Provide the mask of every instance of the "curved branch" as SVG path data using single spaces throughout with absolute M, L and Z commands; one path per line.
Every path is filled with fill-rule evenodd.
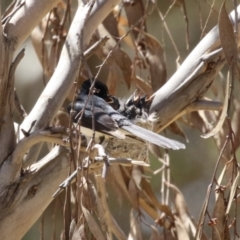
M 150 109 L 150 113 L 153 117 L 158 118 L 159 124 L 162 129 L 168 125 L 168 122 L 172 122 L 172 118 L 179 114 L 179 110 L 180 111 L 190 103 L 190 102 L 185 101 L 180 110 L 177 103 L 173 101 L 170 104 L 170 99 L 178 99 L 183 95 L 187 95 L 190 91 L 192 95 L 196 95 L 196 97 L 201 86 L 199 84 L 199 88 L 195 88 L 195 90 L 189 89 L 185 91 L 187 87 L 195 81 L 203 74 L 207 74 L 209 66 L 209 64 L 215 63 L 221 60 L 221 64 L 217 64 L 216 73 L 212 75 L 212 81 L 225 63 L 225 57 L 223 53 L 222 49 L 218 49 L 221 47 L 220 42 L 219 35 L 218 26 L 215 26 L 201 41 L 189 55 L 180 67 L 176 72 L 163 87 L 158 90 L 153 96 L 153 101 Z M 240 19 L 240 5 L 237 9 L 238 13 L 238 19 L 235 19 L 235 10 L 230 15 L 233 24 Z M 180 92 L 180 88 L 182 89 L 182 93 L 180 95 L 176 95 Z M 194 70 L 198 68 L 198 71 L 193 75 Z M 171 113 L 172 116 L 166 115 L 166 113 Z M 207 77 L 205 81 L 210 81 Z M 211 55 L 212 51 L 214 53 Z
M 70 90 L 77 75 L 77 72 L 79 68 L 81 57 L 94 31 L 97 27 L 109 13 L 112 9 L 121 0 L 100 0 L 95 2 L 90 13 L 91 4 L 81 5 L 78 8 L 72 23 L 65 43 L 56 69 L 52 77 L 32 110 L 22 124 L 21 128 L 28 129 L 33 121 L 36 120 L 36 124 L 32 130 L 44 128 L 53 118 L 57 111 L 62 105 L 67 95 Z M 34 158 L 30 157 L 26 161 L 32 162 L 30 158 L 35 162 Z
M 41 215 L 46 208 L 52 201 L 52 195 L 58 187 L 59 184 L 66 178 L 68 174 L 70 161 L 69 161 L 67 156 L 68 150 L 62 147 L 56 147 L 42 160 L 32 167 L 32 171 L 28 172 L 14 184 L 5 189 L 1 192 L 0 197 L 5 200 L 0 202 L 0 208 L 2 209 L 0 213 L 1 225 L 0 223 L 1 240 L 14 239 L 21 239 L 27 231 Z M 14 222 L 13 219 L 17 219 Z
M 60 0 L 25 0 L 25 2 L 23 6 L 13 15 L 5 27 L 4 30 L 5 35 L 10 43 L 12 43 L 12 46 L 15 51 L 27 38 L 30 34 L 31 32 L 47 13 L 53 8 L 55 7 Z
M 11 157 L 11 161 L 6 161 L 2 166 L 0 169 L 1 182 L 0 183 L 0 189 L 2 189 L 7 186 L 15 181 L 19 178 L 20 172 L 22 165 L 22 160 L 24 156 L 25 153 L 34 145 L 40 142 L 48 142 L 66 146 L 69 146 L 69 144 L 63 142 L 63 139 L 64 135 L 62 134 L 54 134 L 50 131 L 48 131 L 38 130 L 31 134 L 27 137 L 19 141 Z

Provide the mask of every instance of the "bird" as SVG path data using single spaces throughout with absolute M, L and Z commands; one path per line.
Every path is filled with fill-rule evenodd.
M 106 85 L 99 80 L 95 80 L 95 86 L 93 94 L 89 94 L 92 83 L 92 79 L 88 79 L 82 83 L 80 90 L 77 95 L 75 101 L 71 103 L 68 107 L 68 111 L 73 117 L 73 122 L 78 122 L 81 114 L 81 133 L 91 136 L 90 131 L 92 135 L 93 124 L 94 122 L 94 128 L 97 136 L 113 136 L 124 140 L 126 136 L 139 139 L 143 141 L 152 143 L 161 147 L 174 150 L 185 149 L 185 145 L 179 142 L 160 135 L 141 127 L 136 125 L 129 119 L 125 116 L 120 113 L 111 106 L 106 100 L 114 100 L 110 94 Z M 82 131 L 83 127 L 84 131 Z

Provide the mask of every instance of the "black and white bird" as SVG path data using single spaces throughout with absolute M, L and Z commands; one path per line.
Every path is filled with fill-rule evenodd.
M 117 110 L 118 98 L 114 97 L 109 94 L 107 86 L 103 83 L 97 80 L 96 79 L 94 91 L 92 95 L 88 96 L 91 87 L 92 79 L 87 79 L 89 80 L 84 81 L 80 90 L 75 100 L 75 102 L 70 104 L 68 108 L 69 112 L 73 111 L 73 121 L 77 123 L 82 112 L 81 127 L 81 132 L 88 136 L 92 136 L 93 122 L 93 116 L 94 118 L 94 125 L 95 131 L 97 136 L 105 135 L 112 136 L 122 139 L 126 136 L 134 138 L 138 138 L 142 140 L 159 146 L 163 148 L 167 148 L 175 150 L 184 149 L 185 145 L 175 140 L 170 139 L 145 129 L 136 125 L 130 120 L 126 117 L 121 114 L 113 108 L 115 106 Z M 112 108 L 111 104 L 114 106 Z

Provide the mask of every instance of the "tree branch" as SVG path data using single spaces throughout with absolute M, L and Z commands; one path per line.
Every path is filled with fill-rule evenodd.
M 2 210 L 0 214 L 1 223 L 0 226 L 1 238 L 2 240 L 13 239 L 21 239 L 27 231 L 41 215 L 46 208 L 52 201 L 52 195 L 58 187 L 59 183 L 65 179 L 69 170 L 69 161 L 67 156 L 68 150 L 63 147 L 55 147 L 46 157 L 31 167 L 29 173 L 27 173 L 14 184 L 0 193 L 0 207 Z M 17 219 L 14 222 L 13 219 Z
M 53 118 L 58 110 L 62 105 L 67 95 L 70 90 L 77 75 L 77 72 L 79 68 L 81 56 L 85 49 L 94 31 L 112 9 L 120 0 L 114 0 L 110 1 L 106 0 L 102 0 L 95 2 L 93 8 L 89 14 L 89 18 L 85 19 L 91 6 L 90 4 L 82 5 L 79 6 L 72 23 L 65 43 L 56 69 L 52 77 L 32 110 L 22 124 L 21 128 L 25 129 L 29 129 L 29 127 L 34 120 L 37 120 L 33 130 L 44 128 Z M 28 165 L 36 161 L 36 156 L 31 155 L 26 159 L 27 165 Z M 81 37 L 84 43 L 80 44 Z M 83 36 L 79 36 L 81 32 L 83 32 Z
M 31 32 L 34 28 L 51 9 L 55 7 L 59 0 L 40 0 L 42 1 L 36 0 L 25 0 L 25 3 L 23 7 L 22 7 L 13 15 L 4 29 L 4 32 L 8 40 L 8 42 L 12 43 L 12 48 L 15 50 L 25 41 L 30 34 Z
M 207 74 L 205 82 L 209 81 L 209 77 L 208 73 L 211 69 L 211 64 L 216 64 L 216 67 L 211 70 L 215 71 L 214 75 L 212 71 L 212 81 L 216 76 L 225 63 L 225 57 L 221 48 L 219 36 L 218 26 L 216 26 L 207 34 L 189 55 L 180 67 L 176 72 L 163 87 L 158 90 L 153 96 L 153 101 L 150 110 L 150 119 L 154 119 L 155 127 L 157 131 L 160 131 L 176 119 L 176 117 L 190 102 L 185 100 L 180 106 L 178 103 L 178 99 L 181 97 L 187 96 L 189 93 L 196 96 L 196 100 L 198 97 L 198 91 L 202 86 L 198 85 L 198 88 L 193 89 L 189 89 L 188 86 L 199 80 L 200 75 L 204 78 L 203 74 Z M 238 15 L 238 19 L 235 19 L 235 15 L 234 11 L 230 14 L 233 24 L 240 19 L 240 5 L 237 9 L 239 14 Z M 171 99 L 176 99 L 176 101 L 171 101 Z M 201 80 L 204 82 L 204 79 Z

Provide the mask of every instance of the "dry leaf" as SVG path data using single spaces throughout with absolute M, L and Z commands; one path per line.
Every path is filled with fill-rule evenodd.
M 228 107 L 228 103 L 230 95 L 230 70 L 228 73 L 226 85 L 225 97 L 222 111 L 219 119 L 218 122 L 214 128 L 209 132 L 203 135 L 200 136 L 204 138 L 208 138 L 212 136 L 213 136 L 220 131 L 223 125 L 227 115 Z
M 84 233 L 85 228 L 83 224 L 81 225 L 80 225 L 79 229 L 75 228 L 75 230 L 73 234 L 72 238 L 69 239 L 73 240 L 80 240 L 78 239 L 84 240 L 86 239 L 85 232 Z
M 151 85 L 138 76 L 134 76 L 134 81 L 136 84 L 138 89 L 139 89 L 144 93 L 149 96 L 153 93 Z
M 145 201 L 146 200 L 140 197 L 139 200 L 139 204 L 144 211 L 153 219 L 157 219 L 159 217 L 159 213 L 158 212 L 154 206 L 149 204 L 149 203 Z
M 118 27 L 118 23 L 115 17 L 113 12 L 112 12 L 104 19 L 103 24 L 104 26 L 110 34 L 112 36 L 115 38 L 119 38 Z
M 152 203 L 155 208 L 157 208 L 164 213 L 165 213 L 168 218 L 173 222 L 173 219 L 174 217 L 170 208 L 169 207 L 169 206 L 162 204 L 159 202 L 154 192 L 153 191 L 151 186 L 149 182 L 146 178 L 142 178 L 141 185 L 144 192 L 145 196 L 148 200 L 148 201 Z
M 231 122 L 232 129 L 235 135 L 235 143 L 234 141 L 235 149 L 237 149 L 239 147 L 240 143 L 240 102 L 236 99 L 233 100 L 234 107 L 234 111 Z
M 131 86 L 131 82 L 132 68 L 132 62 L 130 58 L 126 52 L 120 49 L 115 49 L 113 55 L 114 59 L 121 70 L 123 75 L 124 80 L 128 88 L 128 90 Z
M 124 1 L 124 8 L 127 16 L 129 28 L 130 27 L 134 25 L 142 18 L 145 13 L 144 5 L 142 0 L 137 0 L 131 1 Z M 145 21 L 142 22 L 137 24 L 136 27 L 136 28 L 145 30 L 146 32 L 146 26 Z M 136 39 L 139 33 L 138 31 L 133 30 L 133 34 L 135 38 Z
M 160 235 L 160 233 L 159 233 L 157 228 L 155 226 L 151 226 L 152 231 L 151 235 L 150 240 L 163 240 L 163 239 Z
M 109 71 L 115 72 L 112 74 L 114 78 L 110 79 L 108 79 L 108 83 L 109 85 L 110 81 L 115 81 L 114 85 L 120 82 L 121 81 L 125 82 L 128 88 L 130 88 L 131 84 L 132 67 L 132 63 L 131 59 L 126 52 L 125 52 L 119 48 L 115 48 L 116 44 L 117 44 L 113 37 L 108 35 L 109 34 L 105 28 L 101 24 L 98 28 L 98 32 L 99 38 L 101 38 L 105 36 L 109 36 L 109 39 L 103 47 L 97 51 L 96 50 L 96 55 L 102 60 L 104 61 L 108 55 L 107 64 L 104 65 L 109 68 Z M 111 91 L 115 92 L 115 89 L 111 89 Z M 108 56 L 110 52 L 111 52 L 111 56 Z M 98 40 L 100 39 L 96 39 L 96 41 Z
M 201 210 L 199 219 L 198 224 L 197 232 L 195 238 L 195 239 L 199 240 L 202 239 L 203 231 L 203 225 L 206 212 L 208 205 L 208 200 L 210 196 L 211 191 L 211 187 L 209 185 L 207 192 L 207 193 L 204 200 L 203 206 Z
M 179 189 L 174 185 L 166 182 L 166 185 L 170 187 L 174 192 L 175 196 L 174 201 L 175 208 L 180 221 L 181 221 L 181 231 L 183 231 L 182 229 L 183 227 L 188 234 L 188 236 L 192 236 L 191 237 L 195 236 L 196 232 L 196 228 L 190 216 L 187 208 L 187 204 L 185 200 L 183 195 Z
M 72 239 L 74 232 L 77 230 L 76 225 L 76 220 L 74 219 L 72 219 L 69 230 L 69 238 Z
M 139 222 L 139 218 L 136 218 L 135 214 L 134 216 L 134 210 L 132 209 L 130 213 L 130 234 L 129 232 L 128 240 L 142 240 L 141 227 Z
M 185 138 L 185 139 L 188 143 L 188 139 L 186 135 L 182 129 L 178 126 L 177 122 L 174 122 L 168 126 L 168 130 L 172 132 L 177 135 L 179 135 Z
M 111 171 L 112 178 L 117 187 L 125 196 L 132 204 L 133 205 L 131 196 L 130 195 L 127 187 L 126 187 L 129 181 L 129 177 L 128 177 L 122 173 L 124 172 L 122 171 L 121 170 L 122 167 L 115 165 L 113 166 L 111 166 L 110 173 Z
M 165 55 L 164 51 L 160 43 L 156 38 L 151 35 L 147 33 L 142 31 L 143 32 L 140 32 L 144 34 L 144 38 L 139 43 L 140 47 L 141 45 L 142 54 L 146 59 L 147 64 L 148 62 L 149 68 L 151 81 L 151 85 L 154 92 L 158 90 L 166 82 L 167 78 L 166 62 Z
M 224 193 L 220 190 L 219 195 L 218 193 L 218 198 L 215 204 L 213 212 L 213 219 L 216 219 L 216 222 L 211 225 L 212 227 L 212 240 L 225 240 L 224 236 L 225 224 L 225 209 L 226 209 L 224 197 Z
M 183 224 L 179 218 L 175 216 L 175 225 L 178 238 L 177 239 L 191 240 L 190 239 L 190 238 Z
M 112 63 L 108 64 L 109 69 L 109 73 L 107 78 L 106 85 L 108 86 L 109 92 L 111 95 L 115 95 L 116 94 L 117 86 L 117 85 L 119 81 L 119 76 L 121 71 L 120 70 L 116 63 L 116 62 L 111 60 L 111 62 Z
M 239 182 L 240 172 L 238 168 L 237 176 L 235 178 L 231 187 L 230 196 L 228 200 L 228 203 L 226 211 L 226 215 L 229 214 L 230 209 L 234 199 L 236 190 L 238 186 Z
M 129 196 L 130 194 L 132 204 L 133 204 L 134 209 L 137 209 L 135 210 L 140 211 L 139 206 L 139 192 L 134 180 L 131 178 L 128 186 Z
M 231 66 L 236 62 L 237 58 L 237 46 L 233 29 L 233 27 L 230 20 L 226 10 L 225 4 L 225 0 L 222 5 L 220 10 L 218 22 L 219 28 L 219 34 L 222 48 L 225 55 L 226 60 L 229 66 Z

